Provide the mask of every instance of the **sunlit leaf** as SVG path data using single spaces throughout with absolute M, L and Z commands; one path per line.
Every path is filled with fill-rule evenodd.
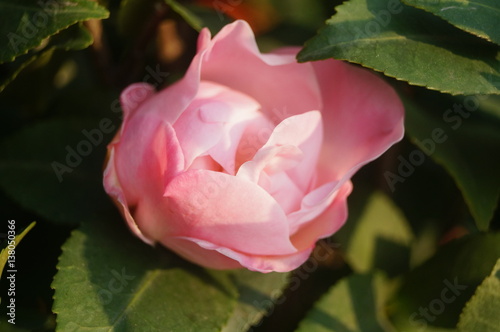
M 459 28 L 496 43 L 500 45 L 500 3 L 496 0 L 469 0 L 465 1 L 461 0 L 402 0 L 406 4 L 423 9 L 441 17 Z
M 238 270 L 231 273 L 231 277 L 237 286 L 239 294 L 238 302 L 232 315 L 229 321 L 221 332 L 228 332 L 247 331 L 252 325 L 257 323 L 266 315 L 272 312 L 274 306 L 281 303 L 279 298 L 282 294 L 285 287 L 288 283 L 289 273 L 272 273 L 264 274 L 257 272 L 253 272 L 246 270 Z
M 298 55 L 299 61 L 303 62 L 330 58 L 341 59 L 360 64 L 384 73 L 385 75 L 417 85 L 452 94 L 500 94 L 500 86 L 497 81 L 500 74 L 500 55 L 498 47 L 452 26 L 445 21 L 425 11 L 401 4 L 398 0 L 350 0 L 337 7 L 337 13 L 326 22 L 326 26 L 320 30 L 318 34 L 309 41 Z
M 25 53 L 31 49 L 40 46 L 45 39 L 70 26 L 78 22 L 93 19 L 106 18 L 109 14 L 106 9 L 98 5 L 96 1 L 82 0 L 52 1 L 42 2 L 44 1 L 20 0 L 16 1 L 0 0 L 0 63 L 14 60 L 14 58 Z
M 349 219 L 348 223 L 356 223 L 348 226 L 356 228 L 351 232 L 349 240 L 342 249 L 346 254 L 347 260 L 352 268 L 357 272 L 362 273 L 366 273 L 375 269 L 380 269 L 391 275 L 395 275 L 399 272 L 404 271 L 409 268 L 410 252 L 410 247 L 413 236 L 408 223 L 402 214 L 392 202 L 385 196 L 381 193 L 377 192 L 370 196 L 368 200 L 365 204 L 360 216 L 355 219 Z
M 491 273 L 477 289 L 475 293 L 462 312 L 458 326 L 458 331 L 461 332 L 475 331 L 488 332 L 496 332 L 500 326 L 500 317 L 498 314 L 500 311 L 500 258 L 496 264 Z
M 136 329 L 156 331 L 220 331 L 228 320 L 236 304 L 237 291 L 227 272 L 210 271 L 190 265 L 163 249 L 150 247 L 131 235 L 124 223 L 116 220 L 97 220 L 85 224 L 73 233 L 63 248 L 63 252 L 58 265 L 58 272 L 52 285 L 55 290 L 54 310 L 57 314 L 57 331 L 82 331 L 90 329 L 94 331 L 121 331 L 129 329 Z
M 385 316 L 384 305 L 389 289 L 386 284 L 386 279 L 380 274 L 368 274 L 366 275 L 353 275 L 343 279 L 333 286 L 315 305 L 309 312 L 298 328 L 297 332 L 358 331 L 387 332 L 396 332 Z
M 46 46 L 42 50 L 20 56 L 10 63 L 1 64 L 3 73 L 0 76 L 0 92 L 17 77 L 19 73 L 30 65 L 38 60 L 46 61 L 45 59 L 50 57 L 54 50 L 80 50 L 85 48 L 92 44 L 93 39 L 90 33 L 80 23 L 64 30 L 50 38 Z

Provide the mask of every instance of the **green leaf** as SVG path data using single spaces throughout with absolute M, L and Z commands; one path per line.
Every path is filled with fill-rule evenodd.
M 202 6 L 197 5 L 193 5 L 187 4 L 185 7 L 189 12 L 196 20 L 201 27 L 202 28 L 207 27 L 210 31 L 212 36 L 216 35 L 224 26 L 231 23 L 234 19 L 227 16 L 224 12 L 217 8 L 213 9 Z M 197 28 L 190 23 L 192 27 L 196 29 Z
M 38 60 L 41 62 L 45 62 L 52 54 L 54 50 L 80 50 L 85 48 L 92 44 L 93 40 L 92 36 L 82 24 L 76 24 L 66 29 L 51 37 L 50 38 L 48 44 L 40 51 L 20 56 L 10 63 L 6 63 L 2 65 L 5 74 L 0 75 L 0 93 L 4 90 L 6 86 L 10 83 L 17 77 L 19 73 L 30 65 Z
M 131 35 L 135 39 L 138 34 L 152 15 L 160 9 L 158 0 L 125 0 L 120 3 L 120 9 L 118 13 L 118 28 L 121 34 L 125 37 L 130 38 Z M 205 26 L 203 20 L 193 9 L 198 6 L 186 6 L 174 0 L 161 0 L 166 4 L 163 6 L 176 13 L 190 25 L 195 30 L 200 31 Z
M 391 303 L 390 308 L 392 313 L 391 318 L 398 329 L 402 331 L 420 329 L 426 329 L 431 327 L 448 328 L 455 328 L 460 314 L 465 304 L 473 294 L 475 289 L 491 271 L 500 255 L 500 233 L 469 235 L 458 240 L 453 241 L 445 245 L 428 261 L 416 268 L 403 279 L 401 287 L 397 295 Z
M 107 18 L 109 14 L 106 9 L 98 5 L 96 1 L 82 0 L 52 1 L 45 2 L 41 1 L 36 2 L 31 0 L 19 0 L 14 2 L 7 0 L 0 0 L 0 11 L 1 15 L 0 26 L 0 63 L 8 61 L 12 61 L 18 56 L 24 54 L 30 50 L 41 45 L 46 38 L 78 22 L 93 19 L 98 19 Z
M 464 309 L 460 317 L 460 320 L 457 326 L 459 332 L 477 331 L 486 332 L 497 332 L 500 325 L 500 317 L 498 314 L 500 311 L 500 260 L 499 258 L 492 272 L 477 289 L 475 293 Z
M 444 166 L 454 179 L 461 191 L 480 230 L 487 230 L 492 219 L 500 196 L 500 178 L 497 173 L 500 168 L 500 155 L 496 152 L 500 150 L 500 121 L 495 117 L 481 111 L 481 104 L 488 100 L 489 96 L 471 96 L 461 99 L 444 98 L 432 93 L 417 98 L 418 103 L 406 101 L 406 115 L 405 126 L 413 141 L 437 162 Z M 408 161 L 411 156 L 402 156 Z M 418 165 L 414 169 L 418 171 Z M 500 105 L 496 104 L 497 110 Z
M 384 310 L 384 306 L 390 287 L 388 287 L 386 280 L 381 274 L 376 274 L 360 275 L 356 274 L 341 280 L 336 284 L 316 303 L 314 307 L 300 324 L 297 332 L 319 332 L 336 331 L 349 332 L 354 331 L 389 332 L 395 331 L 386 317 Z
M 355 228 L 350 235 L 350 238 L 344 249 L 348 263 L 357 273 L 366 273 L 372 270 L 379 269 L 383 270 L 390 275 L 395 275 L 408 269 L 409 265 L 410 251 L 410 247 L 413 237 L 412 232 L 408 223 L 402 214 L 397 208 L 386 196 L 378 191 L 370 196 L 369 200 L 365 204 L 362 214 L 355 220 L 350 219 L 348 223 L 355 223 Z
M 152 248 L 131 235 L 123 221 L 101 219 L 97 219 L 93 222 L 82 224 L 81 228 L 73 232 L 70 238 L 63 246 L 56 275 L 52 286 L 55 290 L 53 311 L 57 314 L 57 331 L 118 331 L 133 330 L 156 331 L 220 331 L 229 318 L 236 304 L 237 290 L 227 272 L 206 270 L 187 263 L 162 248 Z
M 404 3 L 430 12 L 446 20 L 461 29 L 493 42 L 500 44 L 500 3 L 496 0 L 413 0 L 403 0 Z
M 29 126 L 0 142 L 0 188 L 19 204 L 25 208 L 34 212 L 51 221 L 69 224 L 77 224 L 82 221 L 91 219 L 110 211 L 109 201 L 102 188 L 102 165 L 105 155 L 105 145 L 112 138 L 111 133 L 116 127 L 109 119 L 92 120 L 79 118 L 52 120 Z M 106 121 L 107 126 L 101 125 Z
M 0 278 L 1 280 L 2 273 L 7 262 L 8 261 L 9 253 L 8 245 L 10 245 L 12 241 L 7 240 L 7 244 L 5 248 L 1 250 L 0 255 Z M 16 235 L 13 243 L 12 244 L 14 247 L 13 251 L 14 250 L 15 250 L 21 241 L 30 230 L 35 226 L 36 222 L 33 222 L 25 228 L 21 233 Z M 9 225 L 11 225 L 10 222 Z
M 427 12 L 403 5 L 396 0 L 350 0 L 337 7 L 337 13 L 326 22 L 326 26 L 314 37 L 308 41 L 298 55 L 298 60 L 302 62 L 332 58 L 350 61 L 381 72 L 388 76 L 417 85 L 453 94 L 500 94 L 500 84 L 493 81 L 500 76 L 500 55 L 498 46 L 489 43 L 454 27 L 443 20 Z
M 198 31 L 200 31 L 203 27 L 203 23 L 199 17 L 198 17 L 186 7 L 182 5 L 177 1 L 171 0 L 164 0 L 171 8 L 172 10 L 178 14 L 193 28 Z
M 238 289 L 239 296 L 237 305 L 229 321 L 221 332 L 228 332 L 247 331 L 251 326 L 257 323 L 266 315 L 271 313 L 275 305 L 281 303 L 279 298 L 282 294 L 289 280 L 289 273 L 269 273 L 265 274 L 246 270 L 238 270 L 230 274 Z

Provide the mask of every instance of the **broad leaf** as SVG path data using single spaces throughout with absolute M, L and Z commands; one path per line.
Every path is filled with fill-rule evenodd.
M 158 4 L 157 0 L 125 0 L 120 3 L 120 9 L 118 13 L 118 28 L 121 34 L 127 38 L 131 37 L 136 38 L 148 20 L 160 10 L 164 10 Z M 217 32 L 226 24 L 232 22 L 224 17 L 220 17 L 216 10 L 208 9 L 198 5 L 181 4 L 181 1 L 169 0 L 162 0 L 168 9 L 176 13 L 190 25 L 194 29 L 199 31 L 204 27 L 208 27 L 214 35 Z
M 473 294 L 476 288 L 491 271 L 500 255 L 500 233 L 469 235 L 444 246 L 430 259 L 407 275 L 403 280 L 401 288 L 390 307 L 393 313 L 391 317 L 397 328 L 402 331 L 420 329 L 426 329 L 431 327 L 450 328 L 455 328 L 460 314 L 465 304 Z
M 0 63 L 14 60 L 14 58 L 25 53 L 29 50 L 39 46 L 48 37 L 78 22 L 93 19 L 107 18 L 109 14 L 107 10 L 100 6 L 95 1 L 83 0 L 78 0 L 37 2 L 30 0 L 19 0 L 14 2 L 7 0 L 0 0 L 0 11 L 1 15 L 0 26 Z
M 228 320 L 236 304 L 237 290 L 231 281 L 227 272 L 206 270 L 187 263 L 162 248 L 153 249 L 132 236 L 122 221 L 97 219 L 93 222 L 84 223 L 79 230 L 74 231 L 63 247 L 56 275 L 52 286 L 55 290 L 53 311 L 57 313 L 57 331 L 123 331 L 133 329 L 156 331 L 220 331 Z
M 53 120 L 30 126 L 0 142 L 0 187 L 14 200 L 24 207 L 51 221 L 72 224 L 76 224 L 83 220 L 91 219 L 105 212 L 110 210 L 109 202 L 102 188 L 102 165 L 105 155 L 105 145 L 112 137 L 112 131 L 117 127 L 108 119 L 92 120 L 76 119 L 69 119 Z
M 460 317 L 460 320 L 457 327 L 459 332 L 477 331 L 486 332 L 496 332 L 500 326 L 500 318 L 499 314 L 500 310 L 500 260 L 499 258 L 492 272 L 477 289 L 475 293 L 464 309 Z
M 344 244 L 343 249 L 345 251 L 347 260 L 350 266 L 358 273 L 365 273 L 375 269 L 380 269 L 392 276 L 408 269 L 410 256 L 410 245 L 413 238 L 412 232 L 409 225 L 402 214 L 392 202 L 385 196 L 381 193 L 377 192 L 370 196 L 368 201 L 365 204 L 360 216 L 354 219 L 350 218 L 348 223 L 356 223 L 348 226 L 355 227 L 351 232 L 348 242 Z
M 403 5 L 396 0 L 350 0 L 336 8 L 337 12 L 317 35 L 307 42 L 304 48 L 298 55 L 298 60 L 302 62 L 332 58 L 341 59 L 360 64 L 409 83 L 453 94 L 500 94 L 500 85 L 494 80 L 500 76 L 500 55 L 498 46 L 489 43 L 454 27 L 443 20 L 427 12 L 411 7 Z
M 239 296 L 237 305 L 229 321 L 221 332 L 227 332 L 248 331 L 251 326 L 258 323 L 264 316 L 272 313 L 273 307 L 281 302 L 280 296 L 282 295 L 284 289 L 288 283 L 289 273 L 271 273 L 265 274 L 243 270 L 234 271 L 230 275 L 238 289 Z
M 480 230 L 487 230 L 499 200 L 500 194 L 500 178 L 497 173 L 500 168 L 500 155 L 496 152 L 500 151 L 500 121 L 496 118 L 480 111 L 482 103 L 487 101 L 489 97 L 471 96 L 463 99 L 437 98 L 434 93 L 418 97 L 418 103 L 406 102 L 406 117 L 405 126 L 413 141 L 435 160 L 444 166 L 454 179 L 459 187 Z M 418 167 L 420 162 L 416 151 L 413 156 L 403 156 L 410 166 L 406 166 L 411 173 L 418 172 Z M 398 175 L 406 177 L 407 173 Z M 500 108 L 497 102 L 496 109 Z
M 385 332 L 391 332 L 396 331 L 387 319 L 385 315 L 384 306 L 390 288 L 386 285 L 386 280 L 381 274 L 355 275 L 343 279 L 336 284 L 316 303 L 314 307 L 300 324 L 297 332 L 358 331 Z
M 40 51 L 20 56 L 10 63 L 6 63 L 2 65 L 2 71 L 7 72 L 0 75 L 0 92 L 2 92 L 5 87 L 15 79 L 20 72 L 36 61 L 42 59 L 42 61 L 51 56 L 53 51 L 57 49 L 64 50 L 78 50 L 83 49 L 92 44 L 93 38 L 86 28 L 84 28 L 80 23 L 64 30 L 50 38 L 48 44 Z
M 403 0 L 404 3 L 418 8 L 423 9 L 443 18 L 452 24 L 466 31 L 493 42 L 500 44 L 500 3 L 496 0 L 466 0 L 468 1 L 458 0 Z

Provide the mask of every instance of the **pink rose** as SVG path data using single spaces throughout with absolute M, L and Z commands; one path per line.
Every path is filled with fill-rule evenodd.
M 298 267 L 308 258 L 317 240 L 331 235 L 341 227 L 347 218 L 346 199 L 352 189 L 350 178 L 363 165 L 379 156 L 403 136 L 403 107 L 397 95 L 390 86 L 369 71 L 335 60 L 298 64 L 295 59 L 298 48 L 282 49 L 270 54 L 260 54 L 252 32 L 246 21 L 238 21 L 225 27 L 212 39 L 207 28 L 200 33 L 197 53 L 183 79 L 158 93 L 151 85 L 140 83 L 131 85 L 120 95 L 125 118 L 120 130 L 108 147 L 109 157 L 104 175 L 105 190 L 114 199 L 132 231 L 148 244 L 160 243 L 189 260 L 207 267 L 220 269 L 244 267 L 260 272 L 289 271 Z

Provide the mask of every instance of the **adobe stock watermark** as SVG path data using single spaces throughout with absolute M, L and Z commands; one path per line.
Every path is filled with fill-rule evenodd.
M 387 3 L 386 9 L 381 9 L 375 14 L 375 18 L 371 20 L 364 25 L 364 29 L 360 29 L 358 26 L 354 27 L 354 39 L 366 39 L 379 34 L 383 28 L 387 27 L 390 23 L 393 15 L 397 15 L 403 11 L 403 6 L 399 0 L 389 0 Z
M 80 132 L 83 138 L 74 146 L 66 145 L 65 149 L 66 153 L 64 161 L 52 161 L 51 166 L 57 178 L 59 183 L 63 182 L 65 173 L 70 173 L 82 163 L 85 157 L 88 157 L 94 150 L 98 146 L 104 141 L 109 142 L 103 139 L 115 131 L 116 126 L 111 118 L 104 117 L 100 120 L 96 128 L 84 129 Z M 143 78 L 142 82 L 151 84 L 156 87 L 165 81 L 165 78 L 169 76 L 169 72 L 162 72 L 158 63 L 154 69 L 148 66 L 144 70 L 149 73 Z M 123 115 L 119 99 L 115 99 L 111 104 L 110 108 L 112 113 L 117 114 L 114 119 L 122 120 Z M 130 96 L 129 102 L 137 101 L 137 103 L 141 102 L 145 97 L 137 92 L 137 95 Z
M 448 279 L 443 280 L 444 287 L 442 289 L 438 297 L 433 299 L 424 307 L 419 307 L 418 311 L 413 312 L 410 316 L 410 324 L 415 327 L 420 331 L 424 331 L 428 324 L 434 322 L 438 316 L 444 313 L 447 304 L 450 304 L 456 300 L 468 286 L 459 284 L 457 278 L 455 277 L 452 283 Z
M 424 163 L 428 156 L 431 156 L 436 150 L 436 146 L 447 141 L 449 137 L 446 133 L 446 129 L 440 127 L 436 127 L 431 130 L 428 137 L 421 141 L 417 141 L 418 145 L 422 146 L 423 150 L 416 148 L 410 152 L 408 156 L 399 155 L 397 159 L 399 162 L 397 169 L 397 174 L 390 171 L 384 171 L 384 177 L 391 191 L 394 192 L 396 188 L 396 184 L 405 182 L 407 178 L 414 174 L 415 170 Z M 456 131 L 461 127 L 465 119 L 468 119 L 472 113 L 479 109 L 480 103 L 489 97 L 486 95 L 466 96 L 461 103 L 454 103 L 452 107 L 443 111 L 442 118 L 443 123 L 447 124 L 449 129 Z
M 107 283 L 102 286 L 104 286 L 97 291 L 98 301 L 104 306 L 111 304 L 115 298 L 114 297 L 130 287 L 130 282 L 137 277 L 133 275 L 128 275 L 125 268 L 122 268 L 121 271 L 113 270 L 110 271 L 111 276 Z M 94 316 L 92 313 L 96 311 L 96 303 L 85 303 L 75 308 L 75 311 L 81 313 L 88 313 L 83 320 L 77 322 L 79 323 L 71 322 L 62 327 L 64 331 L 70 332 L 75 331 L 80 331 L 82 327 L 89 327 L 93 325 L 93 321 L 92 320 Z
M 8 226 L 7 237 L 8 243 L 6 248 L 8 256 L 6 264 L 5 263 L 6 269 L 5 271 L 8 275 L 5 277 L 8 281 L 8 287 L 7 293 L 8 299 L 6 307 L 7 309 L 8 323 L 15 325 L 16 315 L 16 275 L 17 271 L 16 262 L 16 254 L 15 250 L 17 245 L 16 240 L 16 222 L 13 218 L 12 220 L 8 220 Z
M 49 24 L 50 18 L 62 8 L 75 5 L 66 1 L 54 0 L 45 1 L 39 0 L 35 3 L 41 8 L 31 15 L 28 14 L 23 17 L 20 23 L 19 33 L 9 32 L 7 35 L 11 49 L 17 54 L 22 49 L 29 43 L 29 40 L 36 36 L 38 32 Z

